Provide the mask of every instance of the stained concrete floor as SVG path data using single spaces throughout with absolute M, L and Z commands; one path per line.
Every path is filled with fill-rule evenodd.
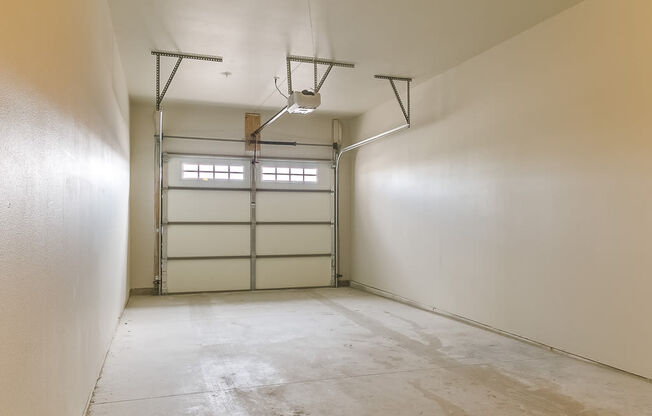
M 89 414 L 93 416 L 210 415 L 374 415 L 446 415 L 451 416 L 570 415 L 623 416 L 652 415 L 652 383 L 630 375 L 568 357 L 503 336 L 351 288 L 180 295 L 161 297 L 134 296 L 129 301 L 93 396 Z

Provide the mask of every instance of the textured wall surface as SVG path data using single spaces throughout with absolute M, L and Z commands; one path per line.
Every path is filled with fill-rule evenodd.
M 103 0 L 28 1 L 4 2 L 0 16 L 0 238 L 0 415 L 68 416 L 82 415 L 95 383 L 126 299 L 129 172 L 128 98 L 107 5 Z
M 447 72 L 418 85 L 413 92 L 413 127 L 408 131 L 359 150 L 354 165 L 352 212 L 353 233 L 352 246 L 353 280 L 647 377 L 652 377 L 652 301 L 652 139 L 652 53 L 651 1 L 587 0 Z M 397 103 L 390 100 L 352 122 L 351 137 L 364 137 L 402 123 Z

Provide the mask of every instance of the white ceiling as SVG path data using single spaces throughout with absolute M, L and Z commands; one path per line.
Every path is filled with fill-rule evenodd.
M 149 51 L 155 49 L 224 56 L 223 63 L 184 60 L 166 96 L 166 100 L 185 100 L 245 107 L 252 110 L 282 107 L 286 102 L 274 89 L 273 76 L 280 76 L 281 91 L 287 94 L 285 58 L 287 54 L 311 56 L 314 52 L 320 57 L 356 63 L 356 69 L 334 68 L 322 89 L 322 105 L 319 111 L 340 114 L 358 114 L 393 96 L 387 81 L 375 80 L 372 75 L 380 73 L 414 77 L 417 83 L 453 67 L 576 3 L 581 0 L 234 0 L 109 0 L 121 55 L 131 96 L 154 100 L 155 60 Z M 312 84 L 312 65 L 294 63 L 293 84 L 295 90 L 310 88 Z M 162 84 L 166 80 L 174 62 L 174 58 L 162 58 Z

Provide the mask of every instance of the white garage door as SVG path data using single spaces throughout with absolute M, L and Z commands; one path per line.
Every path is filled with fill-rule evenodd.
M 332 280 L 333 192 L 333 174 L 331 162 L 272 159 L 262 159 L 252 166 L 250 158 L 167 155 L 164 167 L 163 224 L 163 293 L 330 286 Z

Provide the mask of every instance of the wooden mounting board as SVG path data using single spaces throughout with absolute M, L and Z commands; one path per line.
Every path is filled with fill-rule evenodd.
M 245 113 L 245 150 L 248 151 L 261 150 L 260 143 L 249 143 L 250 136 L 254 131 L 260 127 L 260 113 Z M 258 133 L 255 139 L 260 141 L 260 133 Z

